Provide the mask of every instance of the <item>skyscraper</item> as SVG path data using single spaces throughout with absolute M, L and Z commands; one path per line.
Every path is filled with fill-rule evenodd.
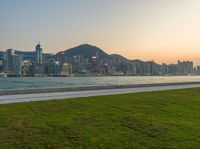
M 10 75 L 21 75 L 21 57 L 18 55 L 14 54 L 14 53 L 13 49 L 7 49 L 6 52 L 6 65 L 5 69 L 9 76 Z
M 13 50 L 14 49 L 7 49 L 6 52 L 6 71 L 8 72 L 12 72 L 13 70 L 13 57 L 12 57 L 14 53 Z
M 18 76 L 19 75 L 21 75 L 22 68 L 21 70 L 22 66 L 21 61 L 21 56 L 17 55 L 13 55 L 12 57 L 13 63 L 12 65 L 13 69 L 13 73 Z
M 36 63 L 38 64 L 42 64 L 43 60 L 42 62 L 43 57 L 41 45 L 39 44 L 37 44 L 36 47 Z
M 0 60 L 5 60 L 5 52 L 0 51 Z

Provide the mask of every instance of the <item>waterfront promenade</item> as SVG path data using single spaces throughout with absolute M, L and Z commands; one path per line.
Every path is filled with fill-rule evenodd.
M 131 93 L 145 92 L 156 91 L 179 89 L 189 88 L 200 87 L 200 82 L 185 82 L 181 83 L 171 83 L 153 84 L 149 84 L 131 85 L 111 86 L 102 86 L 82 87 L 70 88 L 50 89 L 42 89 L 28 90 L 10 91 L 4 92 L 6 91 L 0 92 L 0 104 L 18 103 L 23 102 L 37 101 L 44 100 L 50 100 L 65 99 L 83 97 L 99 96 L 108 95 L 122 94 Z

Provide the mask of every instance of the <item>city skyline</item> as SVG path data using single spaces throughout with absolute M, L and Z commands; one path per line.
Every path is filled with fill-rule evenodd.
M 43 49 L 48 53 L 55 53 L 58 51 L 62 51 L 74 46 L 86 43 L 94 45 L 103 49 L 110 54 L 117 53 L 129 59 L 154 60 L 159 63 L 176 63 L 178 59 L 183 60 L 193 60 L 195 65 L 200 64 L 200 45 L 198 40 L 200 37 L 199 19 L 200 15 L 200 2 L 197 0 L 171 0 L 167 1 L 151 0 L 144 0 L 140 1 L 136 0 L 126 0 L 128 1 L 112 0 L 108 1 L 104 0 L 100 1 L 96 0 L 87 0 L 83 2 L 75 0 L 58 0 L 60 1 L 46 0 L 42 1 L 36 0 L 20 0 L 14 2 L 10 0 L 2 0 L 0 7 L 0 20 L 1 18 L 0 30 L 1 34 L 0 39 L 0 50 L 5 50 L 10 48 L 24 50 L 28 50 L 32 51 L 34 49 L 35 41 L 42 40 Z
M 34 77 L 41 76 L 52 76 L 56 77 L 77 76 L 137 76 L 145 76 L 178 75 L 200 75 L 200 66 L 194 67 L 193 62 L 191 61 L 182 61 L 178 60 L 177 64 L 159 64 L 153 61 L 129 60 L 121 56 L 116 54 L 110 55 L 108 54 L 98 47 L 86 44 L 71 48 L 65 51 L 61 51 L 56 54 L 43 53 L 43 48 L 39 42 L 35 47 L 35 51 L 23 51 L 8 49 L 4 52 L 0 52 L 0 76 L 8 77 L 9 76 L 30 76 Z
M 169 65 L 170 64 L 174 64 L 178 62 L 179 61 L 190 61 L 194 62 L 192 60 L 188 59 L 178 59 L 173 63 L 174 62 L 170 63 L 167 63 L 163 61 L 159 62 L 158 62 L 153 59 L 146 60 L 138 58 L 134 59 L 130 59 L 122 55 L 119 54 L 121 53 L 114 53 L 110 54 L 105 51 L 107 50 L 101 49 L 102 48 L 96 46 L 96 45 L 87 44 L 83 44 L 77 45 L 73 47 L 69 47 L 68 49 L 60 50 L 62 51 L 57 51 L 53 53 L 50 53 L 46 51 L 45 50 L 43 47 L 43 45 L 41 47 L 41 43 L 39 40 L 38 43 L 37 41 L 33 49 L 31 50 L 27 50 L 12 48 L 8 48 L 4 50 L 0 50 L 0 52 L 6 52 L 8 50 L 18 51 L 25 52 L 35 52 L 35 49 L 38 49 L 36 48 L 39 44 L 40 47 L 38 48 L 41 49 L 44 53 L 42 54 L 50 54 L 54 55 L 58 54 L 62 52 L 64 52 L 77 47 L 86 45 L 91 46 L 97 47 L 98 48 L 105 52 L 106 54 L 111 55 L 117 55 L 121 56 L 125 58 L 129 61 L 138 60 L 145 62 L 149 62 L 151 61 L 161 65 L 161 64 L 165 64 Z M 195 67 L 200 65 L 194 65 Z M 41 54 L 40 52 L 39 56 Z M 38 54 L 35 54 L 37 55 L 38 55 Z M 39 61 L 41 61 L 40 59 Z M 37 53 L 39 52 L 36 52 Z

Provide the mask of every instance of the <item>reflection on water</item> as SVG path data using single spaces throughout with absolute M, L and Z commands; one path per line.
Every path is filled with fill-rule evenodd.
M 159 83 L 180 82 L 200 82 L 200 76 L 131 76 L 129 77 L 31 77 L 11 78 L 0 78 L 0 90 L 21 89 L 42 88 L 52 88 L 67 87 L 88 86 L 115 85 L 136 84 L 146 84 Z

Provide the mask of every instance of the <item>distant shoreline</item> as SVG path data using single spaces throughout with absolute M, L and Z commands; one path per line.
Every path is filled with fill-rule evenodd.
M 191 85 L 200 84 L 200 82 L 175 82 L 173 83 L 162 83 L 146 84 L 142 84 L 124 85 L 117 85 L 99 86 L 86 86 L 74 87 L 56 88 L 44 88 L 32 89 L 28 89 L 10 90 L 0 91 L 0 96 L 5 95 L 9 95 L 26 94 L 43 93 L 49 93 L 62 92 L 79 91 L 96 90 L 114 89 L 121 89 L 132 88 L 149 87 L 169 86 L 184 85 Z
M 155 76 L 160 77 L 170 77 L 177 76 L 175 77 L 180 76 L 180 77 L 183 76 L 200 76 L 199 74 L 193 74 L 189 75 L 185 74 L 187 75 L 181 74 L 183 75 L 178 75 L 172 74 L 174 75 L 79 75 L 75 76 L 77 75 L 73 76 L 7 76 L 5 77 L 0 75 L 0 78 L 47 78 L 45 77 L 49 78 L 47 77 L 58 78 L 70 78 L 83 77 L 87 78 L 92 77 L 157 77 Z

